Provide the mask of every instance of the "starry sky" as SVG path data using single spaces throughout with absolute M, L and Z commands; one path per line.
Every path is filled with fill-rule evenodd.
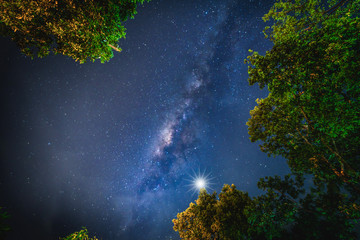
M 1 114 L 0 203 L 12 216 L 10 222 L 13 230 L 7 239 L 57 239 L 87 226 L 91 236 L 95 235 L 101 239 L 178 239 L 178 234 L 172 230 L 172 219 L 197 198 L 197 192 L 191 191 L 191 179 L 198 173 L 208 175 L 212 182 L 207 191 L 220 191 L 224 184 L 232 184 L 254 196 L 261 193 L 256 186 L 258 178 L 275 174 L 282 175 L 289 172 L 285 159 L 279 158 L 270 158 L 259 150 L 258 143 L 251 143 L 248 136 L 246 122 L 250 116 L 249 111 L 254 108 L 256 99 L 266 97 L 268 92 L 247 84 L 247 67 L 244 62 L 250 48 L 263 53 L 271 48 L 271 42 L 265 39 L 262 31 L 265 25 L 261 18 L 269 9 L 274 1 L 236 0 L 213 1 L 209 0 L 153 0 L 139 7 L 135 19 L 126 22 L 127 38 L 119 41 L 119 45 L 123 50 L 107 63 L 94 63 L 78 64 L 68 57 L 51 55 L 45 58 L 32 60 L 19 53 L 16 45 L 6 38 L 0 38 L 1 98 Z

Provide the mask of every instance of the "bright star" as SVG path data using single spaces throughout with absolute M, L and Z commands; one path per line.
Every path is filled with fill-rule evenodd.
M 210 178 L 210 173 L 206 174 L 205 170 L 202 174 L 200 171 L 197 173 L 193 172 L 193 176 L 190 177 L 192 178 L 188 180 L 186 180 L 190 182 L 190 184 L 186 185 L 190 187 L 189 191 L 193 191 L 193 194 L 197 193 L 202 189 L 211 189 L 210 185 L 211 186 L 212 185 L 211 180 L 214 178 Z
M 201 178 L 197 178 L 199 179 L 196 179 L 195 184 L 198 189 L 205 188 L 206 188 L 206 183 L 205 179 Z

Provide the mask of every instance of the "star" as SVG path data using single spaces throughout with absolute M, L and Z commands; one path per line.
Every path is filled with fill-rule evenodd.
M 186 186 L 190 187 L 189 191 L 193 191 L 193 195 L 200 192 L 200 190 L 204 189 L 207 190 L 212 190 L 212 188 L 210 186 L 214 184 L 210 181 L 214 179 L 214 178 L 209 176 L 211 176 L 211 173 L 206 173 L 206 170 L 201 173 L 200 169 L 197 173 L 193 172 L 193 175 L 190 180 L 186 180 L 191 183 Z
M 206 188 L 206 180 L 202 178 L 198 178 L 197 180 L 196 178 L 195 184 L 198 189 Z

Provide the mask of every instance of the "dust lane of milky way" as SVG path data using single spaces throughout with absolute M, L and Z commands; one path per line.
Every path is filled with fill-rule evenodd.
M 211 82 L 210 69 L 209 63 L 213 60 L 216 45 L 219 32 L 226 22 L 228 14 L 226 7 L 218 11 L 218 15 L 210 33 L 203 40 L 202 46 L 198 50 L 196 62 L 193 65 L 192 69 L 184 74 L 183 85 L 184 90 L 182 96 L 174 107 L 167 115 L 153 143 L 148 151 L 147 158 L 144 164 L 144 174 L 139 178 L 138 187 L 138 194 L 140 195 L 144 192 L 151 192 L 154 194 L 167 188 L 173 185 L 189 166 L 195 166 L 192 162 L 193 154 L 202 138 L 202 132 L 205 131 L 207 123 L 202 120 L 199 114 L 199 109 L 203 109 L 211 100 L 211 94 L 209 88 Z

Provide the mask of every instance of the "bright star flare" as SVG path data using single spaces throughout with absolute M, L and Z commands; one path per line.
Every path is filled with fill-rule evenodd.
M 205 188 L 206 188 L 206 183 L 205 179 L 201 178 L 197 178 L 199 179 L 196 179 L 195 184 L 198 189 Z
M 188 180 L 186 180 L 190 182 L 190 184 L 186 185 L 190 187 L 189 191 L 192 191 L 194 195 L 195 194 L 197 193 L 202 189 L 212 189 L 210 186 L 212 185 L 211 180 L 214 178 L 208 177 L 212 174 L 210 173 L 206 174 L 206 172 L 205 170 L 202 174 L 199 170 L 198 173 L 194 172 L 193 171 L 193 176 L 190 177 L 192 178 Z

